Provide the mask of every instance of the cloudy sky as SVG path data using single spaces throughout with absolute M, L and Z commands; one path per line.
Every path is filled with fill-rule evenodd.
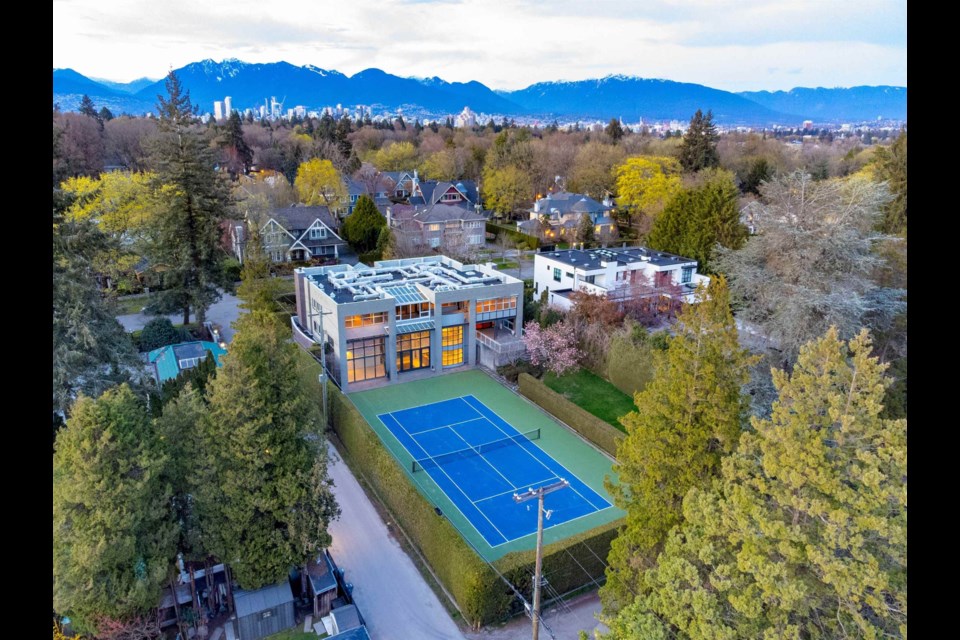
M 85 75 L 119 81 L 162 77 L 168 70 L 207 58 L 314 65 L 352 75 L 371 66 L 401 76 L 438 76 L 449 81 L 477 80 L 494 89 L 520 89 L 538 81 L 587 79 L 616 73 L 697 83 L 729 91 L 889 84 L 906 86 L 906 0 L 247 0 L 53 0 L 53 68 L 72 68 Z

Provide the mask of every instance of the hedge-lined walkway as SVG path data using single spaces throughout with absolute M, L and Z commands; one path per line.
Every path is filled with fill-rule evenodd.
M 610 460 L 557 422 L 480 371 L 473 370 L 350 394 L 350 398 L 387 448 L 398 461 L 398 465 L 427 498 L 440 509 L 487 561 L 494 561 L 510 552 L 533 549 L 536 544 L 533 534 L 491 548 L 426 473 L 413 474 L 409 471 L 412 460 L 409 454 L 380 421 L 376 415 L 472 394 L 520 431 L 541 430 L 541 436 L 536 444 L 609 501 L 613 502 L 603 487 L 604 477 L 612 475 Z M 615 506 L 545 530 L 543 541 L 547 544 L 574 536 L 620 518 L 625 514 Z

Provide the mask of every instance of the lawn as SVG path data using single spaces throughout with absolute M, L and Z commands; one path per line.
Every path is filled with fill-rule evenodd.
M 140 313 L 141 309 L 147 305 L 151 300 L 150 296 L 137 295 L 125 296 L 116 298 L 117 315 L 127 315 Z
M 613 385 L 585 368 L 581 368 L 577 372 L 558 377 L 550 371 L 543 375 L 543 381 L 549 388 L 563 395 L 569 400 L 583 409 L 607 422 L 621 431 L 626 431 L 617 419 L 636 409 L 631 397 L 625 394 Z

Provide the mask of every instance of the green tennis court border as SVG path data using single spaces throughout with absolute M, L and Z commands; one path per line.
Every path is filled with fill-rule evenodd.
M 472 394 L 522 433 L 539 427 L 542 436 L 535 443 L 613 505 L 613 498 L 604 490 L 603 481 L 608 476 L 616 480 L 610 459 L 531 403 L 503 386 L 482 371 L 469 370 L 451 374 L 347 394 L 349 398 L 400 465 L 406 475 L 430 503 L 440 508 L 443 513 L 485 560 L 492 562 L 511 552 L 534 549 L 537 535 L 532 534 L 495 546 L 489 545 L 456 506 L 426 473 L 411 473 L 413 458 L 379 419 L 378 415 Z M 614 506 L 544 530 L 544 545 L 549 544 L 606 524 L 624 516 L 625 512 Z M 548 496 L 545 507 L 550 508 Z

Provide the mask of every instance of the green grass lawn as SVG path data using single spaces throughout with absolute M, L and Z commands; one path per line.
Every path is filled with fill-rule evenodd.
M 324 638 L 329 637 L 325 633 L 319 636 L 313 632 L 304 632 L 297 628 L 292 628 L 267 637 L 263 640 L 318 640 L 318 638 Z
M 140 313 L 141 309 L 149 304 L 151 300 L 150 296 L 136 295 L 138 296 L 128 296 L 118 297 L 115 301 L 118 315 L 127 315 Z
M 518 268 L 518 263 L 514 261 L 507 259 L 502 259 L 498 258 L 492 261 L 496 264 L 499 270 L 514 269 Z
M 543 375 L 543 381 L 549 388 L 563 395 L 569 400 L 583 409 L 607 422 L 621 431 L 626 431 L 617 419 L 635 409 L 632 398 L 604 379 L 582 367 L 577 372 L 558 377 L 550 371 Z

